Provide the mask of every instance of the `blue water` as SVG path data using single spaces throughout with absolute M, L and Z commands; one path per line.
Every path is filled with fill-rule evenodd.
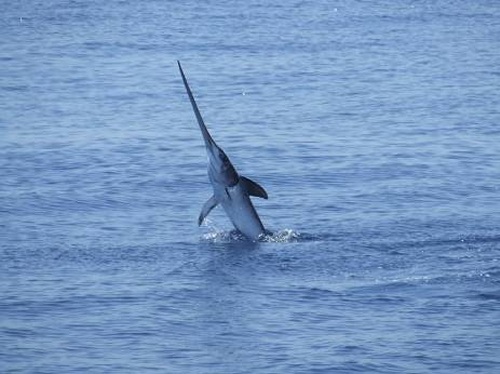
M 494 373 L 500 370 L 500 2 L 491 0 L 385 1 L 143 1 L 24 1 L 1 2 L 0 20 L 0 372 L 5 373 L 431 373 Z M 203 142 L 175 63 L 181 60 L 208 127 L 241 173 L 261 183 L 269 194 L 269 200 L 253 199 L 265 226 L 276 233 L 264 243 L 247 243 L 231 233 L 231 225 L 221 209 L 213 211 L 205 225 L 197 228 L 196 219 L 211 190 L 206 173 L 206 158 Z

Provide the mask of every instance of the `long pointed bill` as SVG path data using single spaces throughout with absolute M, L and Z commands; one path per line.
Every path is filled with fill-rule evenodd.
M 202 117 L 195 100 L 186 78 L 180 63 L 180 61 L 177 61 L 180 72 L 188 95 L 194 112 L 197 120 L 204 139 L 208 151 L 209 149 L 212 153 L 216 149 L 218 149 L 218 147 L 208 131 Z

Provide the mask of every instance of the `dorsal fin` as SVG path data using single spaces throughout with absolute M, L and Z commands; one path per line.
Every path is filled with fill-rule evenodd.
M 268 195 L 264 188 L 257 183 L 243 176 L 240 176 L 240 181 L 250 196 L 254 196 L 266 199 L 268 199 Z

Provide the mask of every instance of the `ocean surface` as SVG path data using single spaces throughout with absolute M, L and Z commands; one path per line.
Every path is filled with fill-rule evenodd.
M 47 1 L 1 1 L 0 16 L 0 373 L 500 373 L 500 2 L 495 0 L 381 1 L 348 0 L 330 1 L 159 1 Z M 201 228 L 197 226 L 198 213 L 213 191 L 206 174 L 206 152 L 175 61 L 180 59 L 209 129 L 240 173 L 260 183 L 269 193 L 269 200 L 253 199 L 264 224 L 274 234 L 255 244 L 237 236 L 221 208 L 214 210 Z

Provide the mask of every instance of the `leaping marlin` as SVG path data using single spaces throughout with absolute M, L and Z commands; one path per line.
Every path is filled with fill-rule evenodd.
M 237 230 L 252 240 L 257 240 L 267 232 L 262 223 L 251 201 L 250 196 L 255 196 L 267 199 L 268 197 L 267 192 L 257 183 L 243 176 L 239 175 L 223 150 L 214 141 L 207 129 L 190 88 L 179 61 L 177 61 L 182 79 L 184 84 L 201 131 L 203 136 L 208 157 L 208 175 L 213 188 L 214 193 L 204 205 L 198 219 L 198 225 L 200 225 L 213 208 L 220 204 Z

